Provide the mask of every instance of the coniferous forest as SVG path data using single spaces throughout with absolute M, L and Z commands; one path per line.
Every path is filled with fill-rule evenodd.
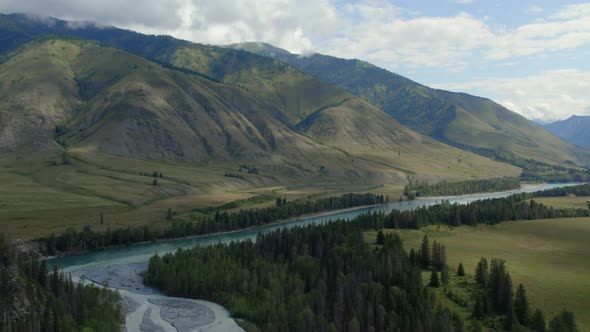
M 434 184 L 429 184 L 425 181 L 420 181 L 410 178 L 408 185 L 405 186 L 404 193 L 408 198 L 412 199 L 416 197 L 435 196 L 462 195 L 475 193 L 496 192 L 516 189 L 520 188 L 520 181 L 518 178 L 510 177 L 505 177 L 503 178 L 482 179 L 457 182 L 450 182 L 444 181 Z
M 375 247 L 363 239 L 363 231 L 373 229 L 360 217 L 351 221 L 339 221 L 325 225 L 315 225 L 259 235 L 255 243 L 249 241 L 183 250 L 178 250 L 175 254 L 155 255 L 150 260 L 145 282 L 172 295 L 207 299 L 223 303 L 233 315 L 253 322 L 264 331 L 482 331 L 478 321 L 495 329 L 527 331 L 576 332 L 576 323 L 573 314 L 566 310 L 554 317 L 548 325 L 542 312 L 538 309 L 532 312 L 523 285 L 514 291 L 511 279 L 502 260 L 492 259 L 490 267 L 483 258 L 474 273 L 479 291 L 474 293 L 472 323 L 468 327 L 460 316 L 442 305 L 433 289 L 446 286 L 451 272 L 446 262 L 445 247 L 436 241 L 431 246 L 426 236 L 420 250 L 406 254 L 398 235 L 379 233 Z M 422 271 L 430 271 L 428 285 L 423 282 Z M 461 264 L 456 275 L 466 275 Z
M 0 331 L 42 331 L 47 332 L 102 331 L 107 332 L 120 330 L 124 321 L 119 294 L 110 290 L 92 285 L 74 282 L 62 272 L 55 269 L 49 272 L 45 261 L 39 262 L 34 256 L 18 252 L 7 243 L 4 236 L 0 235 Z
M 402 247 L 400 237 L 388 235 L 383 238 L 383 245 L 373 248 L 364 242 L 360 223 L 340 221 L 327 225 L 279 231 L 259 236 L 255 244 L 249 241 L 203 248 L 197 247 L 151 258 L 144 281 L 173 295 L 203 298 L 221 302 L 231 310 L 232 314 L 252 321 L 265 331 L 385 331 L 460 331 L 464 323 L 458 316 L 438 305 L 433 293 L 423 285 L 420 266 L 410 262 Z

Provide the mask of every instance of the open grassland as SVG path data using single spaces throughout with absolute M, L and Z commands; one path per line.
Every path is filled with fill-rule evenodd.
M 64 164 L 61 156 L 57 154 L 21 155 L 2 156 L 0 163 L 0 230 L 13 238 L 32 238 L 61 232 L 70 226 L 80 230 L 87 224 L 96 230 L 141 225 L 151 225 L 158 228 L 164 227 L 171 222 L 165 218 L 170 207 L 176 214 L 175 219 L 188 220 L 212 213 L 216 209 L 204 209 L 210 207 L 223 206 L 228 211 L 273 205 L 277 197 L 283 197 L 290 201 L 301 199 L 313 199 L 351 192 L 371 192 L 397 198 L 403 189 L 402 184 L 394 185 L 343 184 L 319 179 L 290 179 L 284 175 L 261 172 L 257 175 L 242 171 L 243 179 L 224 176 L 226 172 L 238 173 L 238 163 L 192 163 L 140 160 L 96 153 L 75 152 L 70 154 L 70 164 Z M 162 173 L 163 177 L 158 177 L 158 186 L 153 185 L 152 172 Z M 100 213 L 104 215 L 104 224 L 100 224 Z
M 493 226 L 482 225 L 475 227 L 462 226 L 457 228 L 432 226 L 417 230 L 387 230 L 391 232 L 398 232 L 402 238 L 407 249 L 419 248 L 424 234 L 428 234 L 431 241 L 437 240 L 446 246 L 449 264 L 454 271 L 460 261 L 464 263 L 467 272 L 472 274 L 478 261 L 481 257 L 505 259 L 515 286 L 521 283 L 526 287 L 531 303 L 543 309 L 548 316 L 553 316 L 563 308 L 567 308 L 575 313 L 581 331 L 590 331 L 590 316 L 587 310 L 590 306 L 590 265 L 587 260 L 590 254 L 588 239 L 590 235 L 590 218 L 575 218 L 509 222 Z M 375 242 L 376 232 L 368 232 L 366 236 L 367 241 Z
M 546 205 L 551 206 L 557 208 L 588 208 L 588 202 L 590 201 L 590 197 L 582 197 L 571 196 L 567 197 L 549 197 L 535 198 L 535 200 Z

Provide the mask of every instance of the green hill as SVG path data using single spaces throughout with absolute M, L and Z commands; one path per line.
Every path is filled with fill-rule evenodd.
M 67 93 L 67 89 L 46 84 L 59 93 L 51 105 L 65 105 L 54 116 L 42 122 L 44 136 L 39 140 L 51 145 L 49 128 L 58 124 L 60 141 L 79 151 L 99 150 L 108 153 L 139 158 L 185 160 L 251 160 L 299 175 L 318 174 L 319 170 L 372 182 L 404 182 L 408 174 L 435 178 L 462 178 L 489 177 L 519 174 L 517 169 L 447 146 L 409 130 L 373 106 L 358 99 L 343 90 L 302 72 L 281 61 L 243 51 L 191 43 L 163 36 L 148 36 L 121 29 L 87 26 L 75 29 L 69 28 L 68 22 L 54 19 L 48 24 L 19 15 L 1 15 L 0 24 L 11 42 L 0 46 L 9 62 L 4 63 L 6 82 L 18 81 L 23 68 L 39 66 L 44 73 L 29 73 L 33 77 L 59 77 L 47 72 L 68 73 L 58 83 L 80 92 Z M 82 47 L 85 51 L 71 50 L 69 46 L 52 47 L 56 35 L 100 42 L 104 46 Z M 15 51 L 15 45 L 35 38 L 49 40 L 36 42 L 40 47 L 22 46 Z M 21 87 L 6 88 L 3 97 L 12 100 Z M 21 120 L 13 112 L 4 112 L 12 117 L 10 124 Z M 317 128 L 335 126 L 337 130 L 319 132 Z M 11 133 L 12 124 L 3 128 L 0 133 Z M 37 84 L 38 80 L 32 79 L 18 84 Z M 18 108 L 39 109 L 25 103 Z M 48 110 L 32 116 L 48 117 Z M 49 62 L 48 55 L 59 60 Z M 68 45 L 85 42 L 68 41 Z M 68 59 L 68 52 L 77 53 Z
M 491 164 L 483 158 L 450 147 L 410 131 L 371 105 L 335 88 L 326 87 L 327 95 L 317 92 L 316 111 L 307 105 L 301 121 L 286 116 L 291 111 L 277 108 L 275 103 L 234 85 L 218 83 L 199 76 L 168 68 L 126 52 L 88 42 L 51 39 L 27 44 L 8 55 L 8 60 L 0 66 L 0 74 L 3 84 L 0 96 L 1 136 L 13 138 L 1 140 L 4 151 L 27 149 L 36 150 L 59 149 L 58 142 L 73 152 L 101 152 L 136 158 L 194 161 L 251 161 L 301 175 L 318 173 L 322 166 L 338 176 L 351 176 L 368 181 L 401 182 L 409 174 L 449 177 L 468 177 L 484 174 L 496 176 L 517 171 L 499 164 Z M 292 71 L 321 88 L 326 84 L 286 67 L 286 71 Z M 437 163 L 414 168 L 426 159 L 436 156 Z M 330 125 L 334 130 L 317 130 Z
M 227 46 L 236 49 L 240 49 L 282 60 L 305 72 L 313 75 L 327 82 L 338 86 L 378 107 L 405 125 L 417 131 L 452 145 L 505 159 L 514 160 L 521 158 L 534 160 L 550 164 L 565 165 L 566 161 L 587 165 L 590 160 L 587 153 L 557 138 L 536 124 L 490 100 L 465 94 L 433 89 L 381 68 L 359 60 L 349 60 L 318 54 L 307 56 L 296 55 L 264 43 L 244 43 Z

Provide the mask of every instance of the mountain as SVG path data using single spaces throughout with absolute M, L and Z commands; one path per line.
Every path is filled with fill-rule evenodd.
M 519 169 L 448 146 L 408 129 L 372 105 L 338 88 L 297 70 L 283 62 L 246 52 L 189 43 L 167 37 L 147 36 L 120 29 L 88 26 L 68 29 L 68 22 L 51 19 L 51 24 L 18 15 L 1 16 L 1 27 L 11 27 L 4 35 L 10 47 L 5 46 L 4 61 L 0 66 L 0 147 L 3 151 L 56 150 L 66 147 L 72 153 L 102 152 L 134 158 L 199 162 L 210 161 L 237 163 L 254 163 L 268 170 L 295 176 L 326 174 L 335 178 L 371 182 L 404 182 L 408 175 L 441 178 L 470 178 L 518 175 Z M 60 34 L 62 30 L 72 34 Z
M 282 60 L 305 72 L 338 86 L 378 107 L 405 125 L 417 131 L 452 145 L 504 159 L 515 160 L 519 158 L 530 159 L 550 164 L 564 165 L 566 161 L 587 165 L 590 159 L 587 153 L 562 141 L 531 121 L 488 99 L 465 94 L 433 89 L 364 61 L 343 59 L 319 54 L 303 55 L 292 54 L 265 43 L 241 43 L 227 46 L 231 48 L 244 50 Z
M 545 128 L 552 133 L 557 136 L 572 144 L 583 148 L 590 149 L 590 116 L 580 116 L 574 115 L 568 119 L 544 125 Z

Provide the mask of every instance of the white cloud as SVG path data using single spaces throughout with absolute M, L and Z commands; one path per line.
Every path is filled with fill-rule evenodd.
M 358 19 L 345 27 L 342 31 L 341 36 L 316 45 L 319 52 L 347 58 L 355 57 L 365 59 L 386 67 L 391 68 L 401 64 L 412 67 L 443 67 L 450 68 L 464 65 L 464 58 L 470 56 L 476 48 L 486 46 L 486 40 L 495 37 L 484 23 L 465 13 L 461 13 L 451 17 L 420 17 L 407 19 L 397 14 L 400 10 L 379 2 L 373 2 L 360 5 L 351 5 L 347 7 L 347 12 L 356 14 Z
M 45 16 L 53 16 L 69 20 L 90 20 L 153 34 L 169 34 L 179 38 L 210 44 L 223 44 L 247 41 L 266 41 L 294 52 L 302 52 L 312 48 L 314 38 L 320 39 L 325 36 L 335 34 L 342 25 L 339 21 L 342 17 L 333 3 L 328 0 L 201 0 L 147 0 L 139 2 L 134 0 L 90 0 L 86 1 L 72 0 L 0 0 L 0 12 L 22 12 Z
M 473 3 L 473 0 L 455 0 L 455 3 L 460 4 L 469 4 Z
M 590 43 L 590 3 L 565 6 L 542 21 L 513 28 L 495 28 L 488 25 L 488 21 L 463 13 L 441 17 L 425 16 L 397 6 L 387 0 L 361 0 L 346 4 L 333 0 L 180 0 L 144 0 L 139 6 L 136 0 L 0 0 L 0 12 L 26 12 L 41 15 L 51 15 L 67 19 L 92 20 L 154 34 L 170 34 L 176 37 L 211 44 L 223 44 L 250 41 L 264 41 L 297 53 L 313 50 L 346 58 L 356 57 L 368 60 L 389 68 L 401 66 L 446 68 L 450 70 L 457 70 L 482 57 L 490 61 L 503 61 L 517 57 L 574 49 Z M 541 8 L 533 6 L 528 10 L 540 13 Z M 469 3 L 469 0 L 455 0 L 461 3 Z
M 536 5 L 532 5 L 526 8 L 525 13 L 532 15 L 535 15 L 540 14 L 544 12 L 544 10 L 543 8 Z
M 590 71 L 570 70 L 552 70 L 529 76 L 513 78 L 486 78 L 476 81 L 454 84 L 437 84 L 437 88 L 459 91 L 466 91 L 474 94 L 490 96 L 506 107 L 521 114 L 530 119 L 539 119 L 545 121 L 552 121 L 566 118 L 575 114 L 579 115 L 590 114 L 590 100 L 587 95 L 590 90 Z

